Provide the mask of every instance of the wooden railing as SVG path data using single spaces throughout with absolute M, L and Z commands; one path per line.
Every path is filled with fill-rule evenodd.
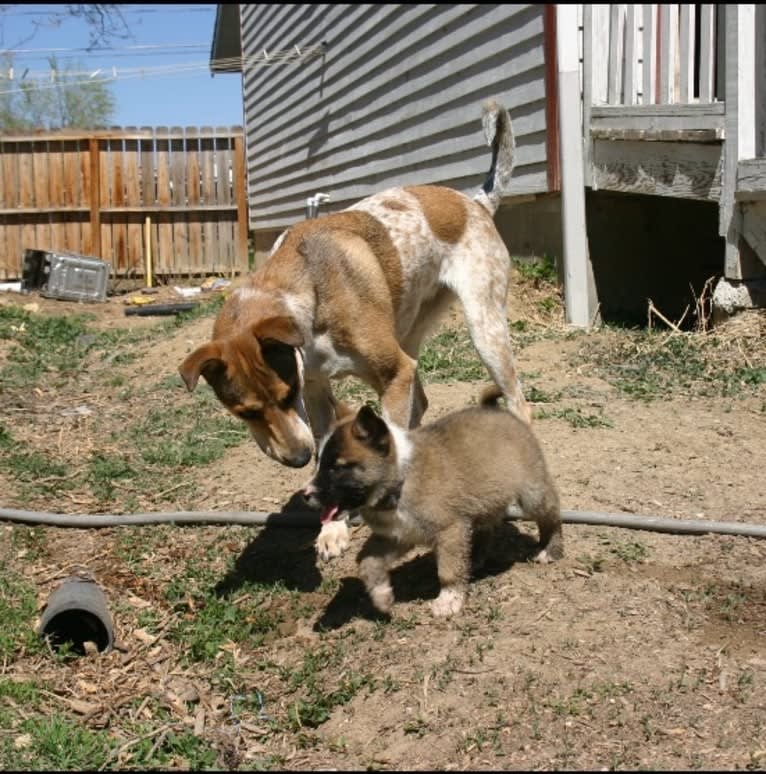
M 638 105 L 709 104 L 723 98 L 723 49 L 719 42 L 719 12 L 716 4 L 602 4 L 583 6 L 583 48 L 589 58 L 591 105 Z

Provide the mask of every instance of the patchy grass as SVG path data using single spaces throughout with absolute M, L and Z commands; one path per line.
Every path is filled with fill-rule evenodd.
M 0 664 L 21 654 L 39 652 L 41 645 L 30 624 L 36 612 L 36 597 L 33 585 L 18 573 L 8 569 L 1 569 L 0 577 Z M 6 686 L 6 696 L 8 693 L 8 686 Z
M 545 409 L 538 410 L 535 415 L 537 419 L 547 419 L 551 418 L 562 419 L 575 428 L 592 428 L 603 427 L 610 428 L 614 426 L 613 422 L 605 416 L 587 413 L 579 408 L 568 407 L 549 410 Z
M 320 648 L 317 652 L 310 651 L 304 654 L 303 661 L 298 668 L 290 670 L 282 670 L 282 679 L 286 682 L 288 691 L 298 696 L 288 705 L 287 715 L 291 730 L 295 732 L 305 728 L 316 728 L 326 721 L 335 707 L 345 705 L 363 688 L 373 691 L 377 687 L 375 678 L 352 670 L 346 671 L 337 682 L 328 678 L 343 659 L 343 651 L 334 651 L 328 648 Z
M 594 367 L 595 372 L 627 396 L 637 400 L 650 401 L 673 395 L 704 397 L 729 397 L 762 391 L 766 381 L 766 347 L 749 346 L 749 354 L 744 354 L 741 341 L 725 334 L 703 333 L 671 334 L 655 331 L 624 330 L 612 328 L 609 335 L 603 338 L 587 340 L 578 357 L 579 362 L 585 361 Z
M 424 377 L 424 382 L 469 381 L 475 381 L 488 378 L 487 372 L 477 355 L 468 335 L 465 330 L 446 330 L 433 337 L 423 348 L 419 361 L 419 368 Z
M 83 727 L 75 721 L 60 715 L 26 719 L 14 729 L 14 737 L 0 735 L 0 759 L 5 769 L 16 770 L 61 771 L 98 770 L 107 763 L 114 741 L 106 734 Z
M 191 399 L 182 403 L 171 401 L 167 404 L 150 409 L 146 416 L 131 425 L 127 433 L 143 461 L 149 465 L 165 468 L 178 468 L 209 464 L 222 456 L 226 450 L 243 442 L 248 436 L 246 427 L 222 410 L 211 388 L 201 384 Z M 123 438 L 122 432 L 116 439 Z

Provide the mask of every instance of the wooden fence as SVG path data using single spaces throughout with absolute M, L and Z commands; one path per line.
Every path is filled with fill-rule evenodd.
M 0 136 L 0 278 L 19 279 L 25 249 L 58 250 L 102 258 L 110 263 L 113 276 L 142 276 L 145 271 L 148 237 L 154 275 L 175 276 L 241 272 L 248 268 L 247 211 L 243 131 L 241 127 L 164 127 L 119 128 L 90 132 L 63 132 Z

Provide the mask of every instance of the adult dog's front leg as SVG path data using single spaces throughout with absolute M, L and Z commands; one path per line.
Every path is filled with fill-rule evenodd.
M 417 361 L 410 357 L 400 349 L 383 370 L 385 376 L 381 379 L 382 387 L 379 391 L 381 395 L 382 412 L 385 420 L 405 429 L 412 429 L 418 425 L 425 409 L 425 395 L 418 379 L 417 372 Z
M 316 454 L 318 458 L 321 443 L 330 429 L 336 417 L 336 404 L 329 379 L 324 374 L 306 379 L 303 390 L 304 403 L 316 446 Z

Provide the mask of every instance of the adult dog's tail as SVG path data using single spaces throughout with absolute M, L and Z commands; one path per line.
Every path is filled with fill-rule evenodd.
M 482 105 L 482 122 L 487 143 L 492 149 L 492 163 L 486 179 L 481 189 L 474 198 L 492 215 L 496 212 L 502 196 L 506 193 L 510 185 L 514 161 L 515 143 L 511 119 L 507 109 L 491 98 Z

